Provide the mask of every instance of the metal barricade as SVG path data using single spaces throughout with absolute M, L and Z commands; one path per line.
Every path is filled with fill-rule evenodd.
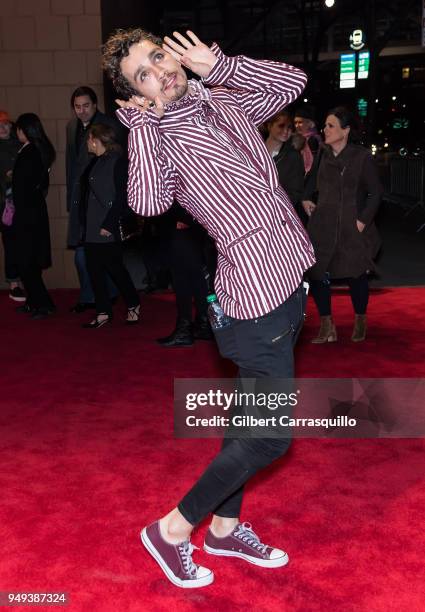
M 418 157 L 398 157 L 391 160 L 390 165 L 390 189 L 389 200 L 394 202 L 406 209 L 406 216 L 410 215 L 412 212 L 420 207 L 425 209 L 425 200 L 424 196 L 425 188 L 425 159 Z M 425 222 L 416 230 L 421 231 L 425 226 Z

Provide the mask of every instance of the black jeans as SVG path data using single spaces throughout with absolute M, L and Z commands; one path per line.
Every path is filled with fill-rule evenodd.
M 252 379 L 279 378 L 292 379 L 294 375 L 293 348 L 303 323 L 306 298 L 304 289 L 301 285 L 282 305 L 270 313 L 257 319 L 243 320 L 232 319 L 231 325 L 216 332 L 216 339 L 222 356 L 232 359 L 239 367 L 239 377 Z M 179 504 L 178 508 L 188 522 L 196 526 L 210 511 L 219 516 L 235 518 L 240 515 L 243 493 L 243 486 L 249 478 L 261 469 L 267 466 L 286 452 L 290 444 L 290 438 L 233 438 L 225 437 L 221 451 L 213 460 L 200 478 Z
M 7 282 L 15 282 L 19 281 L 18 254 L 18 250 L 16 233 L 13 226 L 9 227 L 3 226 L 1 231 L 4 250 L 4 255 L 5 277 Z
M 362 315 L 366 313 L 369 297 L 369 291 L 368 278 L 366 273 L 365 273 L 356 278 L 347 278 L 352 303 L 355 314 Z M 313 297 L 319 312 L 320 316 L 331 316 L 331 287 L 329 281 L 326 279 L 322 281 L 310 281 L 311 291 Z
M 42 268 L 40 264 L 40 251 L 43 247 L 36 232 L 32 229 L 21 228 L 19 232 L 18 241 L 18 250 L 17 255 L 19 275 L 27 295 L 26 304 L 33 309 L 52 310 L 54 306 L 53 300 L 49 294 L 43 280 L 42 273 Z
M 175 230 L 171 238 L 170 248 L 169 252 L 170 256 L 170 265 L 173 281 L 173 285 L 176 297 L 177 314 L 178 318 L 192 320 L 192 299 L 194 299 L 197 316 L 206 316 L 207 312 L 207 299 L 208 287 L 203 268 L 204 264 L 201 237 L 196 228 L 188 228 L 186 229 Z
M 94 293 L 96 309 L 97 313 L 105 313 L 112 316 L 112 305 L 109 293 L 107 279 L 107 274 L 109 274 L 123 297 L 128 308 L 134 307 L 140 304 L 138 293 L 123 262 L 121 243 L 110 243 L 106 244 L 96 243 L 86 243 L 84 246 L 86 257 L 87 267 Z

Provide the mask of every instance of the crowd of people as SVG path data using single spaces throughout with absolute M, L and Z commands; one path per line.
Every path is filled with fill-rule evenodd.
M 284 189 L 313 242 L 317 263 L 306 273 L 322 324 L 313 344 L 337 341 L 337 332 L 331 310 L 331 279 L 343 279 L 348 283 L 354 311 L 353 342 L 366 339 L 368 292 L 368 274 L 374 270 L 374 259 L 379 249 L 380 241 L 373 220 L 379 206 L 382 190 L 372 156 L 360 144 L 357 119 L 347 108 L 338 107 L 328 112 L 322 137 L 317 129 L 314 108 L 306 103 L 292 110 L 282 109 L 258 127 L 276 167 L 280 185 Z M 128 213 L 127 194 L 127 132 L 114 117 L 109 117 L 98 109 L 96 92 L 88 86 L 80 86 L 73 92 L 70 103 L 74 116 L 66 128 L 66 181 L 69 218 L 68 247 L 74 249 L 80 289 L 77 303 L 70 308 L 72 312 L 80 313 L 93 308 L 96 312 L 94 319 L 82 326 L 89 328 L 98 328 L 112 321 L 113 303 L 120 293 L 128 307 L 126 324 L 138 323 L 140 316 L 140 301 L 132 279 L 123 262 L 121 219 Z M 55 305 L 43 282 L 42 271 L 51 265 L 49 222 L 46 204 L 50 169 L 55 157 L 55 152 L 38 117 L 32 113 L 25 113 L 12 122 L 8 111 L 0 111 L 0 174 L 1 229 L 4 251 L 5 275 L 11 299 L 24 303 L 17 309 L 36 319 L 45 318 L 55 311 Z M 154 264 L 169 270 L 169 278 L 176 295 L 176 323 L 172 332 L 157 342 L 164 347 L 188 347 L 197 339 L 213 339 L 207 318 L 207 294 L 212 290 L 216 267 L 215 245 L 191 214 L 175 201 L 171 210 L 154 223 L 157 245 L 162 251 Z M 149 271 L 152 265 L 148 253 L 144 264 Z M 196 315 L 193 321 L 193 301 Z
M 317 128 L 314 108 L 306 103 L 292 110 L 282 109 L 258 127 L 276 167 L 279 181 L 312 240 L 317 262 L 306 274 L 322 323 L 313 344 L 337 341 L 337 332 L 331 310 L 331 283 L 333 279 L 344 279 L 348 283 L 355 316 L 352 341 L 365 340 L 367 327 L 368 275 L 373 269 L 380 242 L 373 220 L 379 206 L 382 190 L 372 157 L 360 143 L 356 117 L 346 108 L 339 107 L 328 111 L 322 137 Z M 79 299 L 70 311 L 78 313 L 94 308 L 97 316 L 83 327 L 98 328 L 112 321 L 112 303 L 120 293 L 128 307 L 126 323 L 138 323 L 140 316 L 140 303 L 135 286 L 123 262 L 120 223 L 127 211 L 127 132 L 115 117 L 109 117 L 98 109 L 96 92 L 88 86 L 80 86 L 73 92 L 70 102 L 74 116 L 66 128 L 66 171 L 67 205 L 69 214 L 68 247 L 73 249 L 80 286 Z M 38 117 L 32 113 L 25 113 L 12 122 L 8 111 L 0 111 L 0 212 L 6 278 L 11 299 L 24 303 L 17 310 L 29 314 L 34 319 L 45 318 L 55 311 L 55 305 L 43 282 L 42 271 L 51 265 L 50 233 L 46 200 L 49 184 L 49 173 L 56 154 Z M 216 255 L 213 242 L 192 215 L 176 201 L 155 227 L 163 252 L 159 257 L 169 271 L 176 296 L 177 317 L 174 331 L 157 341 L 164 347 L 190 347 L 195 339 L 212 339 L 206 312 L 206 297 L 216 270 Z M 196 313 L 192 321 L 193 300 Z
M 331 309 L 331 280 L 346 279 L 354 308 L 353 342 L 366 340 L 368 281 L 380 243 L 374 222 L 382 191 L 372 157 L 359 141 L 355 117 L 344 107 L 329 109 L 321 137 L 311 107 L 296 104 L 308 78 L 302 70 L 279 62 L 226 56 L 216 44 L 209 48 L 191 31 L 162 39 L 137 27 L 112 34 L 103 48 L 103 66 L 119 95 L 117 117 L 129 131 L 126 135 L 116 120 L 99 112 L 95 91 L 83 85 L 72 94 L 71 106 L 75 116 L 67 126 L 66 170 L 69 217 L 68 247 L 75 249 L 75 262 L 80 281 L 80 297 L 72 310 L 79 313 L 95 306 L 96 316 L 84 326 L 94 330 L 111 322 L 113 297 L 121 293 L 127 307 L 127 324 L 140 321 L 140 299 L 123 261 L 121 223 L 130 210 L 144 217 L 162 215 L 162 234 L 176 294 L 177 322 L 171 334 L 157 340 L 162 347 L 188 347 L 197 339 L 212 339 L 206 311 L 207 277 L 214 278 L 214 290 L 229 323 L 213 332 L 221 355 L 232 360 L 239 368 L 239 384 L 254 379 L 264 390 L 271 379 L 291 379 L 294 375 L 293 348 L 302 326 L 306 299 L 304 280 L 308 278 L 322 324 L 313 343 L 336 342 L 337 332 Z M 291 439 L 225 436 L 221 450 L 184 498 L 165 515 L 142 530 L 141 541 L 173 584 L 185 588 L 203 587 L 214 581 L 213 571 L 193 563 L 190 537 L 194 528 L 210 513 L 213 518 L 205 538 L 204 551 L 218 556 L 237 557 L 261 567 L 276 568 L 288 563 L 288 555 L 282 549 L 264 544 L 249 523 L 239 520 L 245 482 L 287 452 Z M 50 263 L 50 243 L 46 196 L 55 152 L 37 116 L 27 112 L 12 123 L 6 111 L 0 113 L 2 219 L 6 269 L 11 299 L 27 299 L 19 309 L 35 319 L 49 317 L 56 308 L 42 280 L 42 272 Z M 184 67 L 200 78 L 188 80 Z

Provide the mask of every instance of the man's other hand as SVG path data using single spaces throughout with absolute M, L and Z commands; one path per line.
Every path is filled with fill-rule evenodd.
M 208 46 L 201 42 L 193 32 L 187 31 L 187 38 L 177 32 L 173 32 L 173 36 L 180 42 L 177 42 L 169 37 L 164 37 L 163 49 L 169 53 L 184 66 L 188 68 L 194 73 L 203 78 L 207 78 L 217 60 L 215 55 Z
M 134 95 L 127 101 L 118 99 L 114 101 L 122 108 L 133 108 L 139 110 L 142 114 L 150 110 L 154 112 L 159 118 L 162 118 L 164 114 L 164 105 L 160 98 L 156 97 L 154 102 L 153 102 L 142 96 Z

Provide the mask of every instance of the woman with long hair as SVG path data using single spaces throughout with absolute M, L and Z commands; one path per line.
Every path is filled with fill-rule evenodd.
M 304 164 L 301 152 L 305 142 L 304 136 L 294 133 L 294 126 L 291 114 L 287 110 L 282 110 L 275 115 L 266 122 L 263 127 L 263 132 L 265 135 L 265 144 L 276 165 L 280 184 L 287 194 L 298 214 L 301 212 L 301 201 L 304 185 Z
M 27 295 L 26 304 L 18 308 L 19 311 L 29 313 L 33 319 L 45 318 L 54 311 L 55 307 L 43 281 L 42 270 L 51 266 L 51 250 L 48 212 L 45 198 L 49 188 L 49 172 L 55 157 L 55 149 L 46 134 L 38 116 L 33 113 L 26 113 L 19 116 L 16 122 L 17 137 L 22 145 L 17 156 L 12 175 L 12 190 L 15 209 L 14 224 L 16 231 L 19 273 Z
M 357 118 L 345 107 L 336 107 L 328 112 L 324 129 L 325 142 L 316 178 L 307 187 L 303 204 L 309 219 L 307 229 L 316 254 L 316 263 L 308 273 L 311 283 L 311 291 L 321 318 L 320 330 L 312 342 L 317 344 L 337 341 L 337 333 L 331 311 L 330 279 L 347 279 L 355 315 L 352 342 L 365 340 L 367 326 L 366 313 L 369 296 L 368 272 L 374 269 L 373 261 L 380 247 L 380 239 L 374 223 L 374 218 L 378 209 L 383 191 L 373 159 L 369 151 L 358 143 Z M 318 191 L 318 203 L 313 203 L 313 194 Z
M 112 306 L 107 287 L 107 274 L 109 274 L 122 295 L 127 306 L 127 324 L 134 324 L 139 321 L 140 311 L 140 300 L 132 280 L 123 262 L 119 225 L 119 221 L 126 209 L 127 164 L 122 155 L 122 151 L 113 128 L 103 124 L 93 124 L 89 129 L 87 148 L 94 156 L 80 178 L 79 208 L 80 238 L 85 250 L 87 265 L 95 297 L 96 318 L 82 327 L 96 329 L 112 321 Z

